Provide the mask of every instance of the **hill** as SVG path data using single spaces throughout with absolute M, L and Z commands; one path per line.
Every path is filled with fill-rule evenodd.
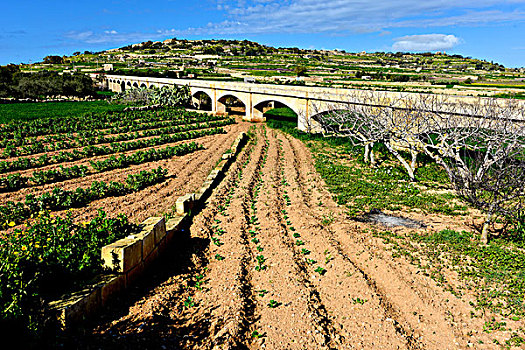
M 525 68 L 506 68 L 501 64 L 459 55 L 450 55 L 443 52 L 430 53 L 380 52 L 355 52 L 316 50 L 293 48 L 277 48 L 246 40 L 187 40 L 174 38 L 155 42 L 149 41 L 100 52 L 76 52 L 71 56 L 47 56 L 42 63 L 22 66 L 23 71 L 51 70 L 65 72 L 103 72 L 117 74 L 216 80 L 244 80 L 268 83 L 344 87 L 354 87 L 404 91 L 434 92 L 443 90 L 452 93 L 525 97 Z

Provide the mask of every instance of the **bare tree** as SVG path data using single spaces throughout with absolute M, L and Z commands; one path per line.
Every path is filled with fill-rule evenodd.
M 372 91 L 356 93 L 351 102 L 334 105 L 330 111 L 320 114 L 317 118 L 326 134 L 349 137 L 356 145 L 364 146 L 364 160 L 374 164 L 373 144 L 381 143 L 398 159 L 411 179 L 415 180 L 416 159 L 418 152 L 423 152 L 443 167 L 459 196 L 486 214 L 481 237 L 483 243 L 488 242 L 488 231 L 496 216 L 503 216 L 512 220 L 524 220 L 525 184 L 525 125 L 524 104 L 514 100 L 502 100 L 486 98 L 463 98 L 421 94 L 399 95 Z M 410 154 L 411 159 L 405 159 L 402 150 Z
M 449 112 L 432 112 L 427 131 L 421 134 L 423 151 L 445 169 L 457 193 L 465 200 L 484 212 L 486 216 L 482 229 L 481 239 L 483 243 L 488 243 L 488 230 L 496 215 L 518 220 L 523 220 L 523 209 L 525 178 L 525 124 L 522 104 L 513 100 L 504 101 L 495 99 L 477 98 L 469 101 L 459 100 L 443 109 Z
M 383 144 L 394 157 L 402 164 L 411 180 L 415 180 L 416 157 L 421 148 L 418 136 L 425 128 L 427 118 L 426 113 L 417 107 L 421 103 L 418 98 L 410 95 L 394 95 L 383 92 L 369 91 L 357 93 L 350 98 L 354 101 L 334 105 L 330 111 L 320 114 L 317 118 L 325 132 L 332 135 L 347 136 L 354 144 L 364 147 L 364 159 L 371 164 L 375 165 L 375 158 L 372 146 L 379 143 Z M 410 160 L 404 158 L 403 150 L 412 156 Z

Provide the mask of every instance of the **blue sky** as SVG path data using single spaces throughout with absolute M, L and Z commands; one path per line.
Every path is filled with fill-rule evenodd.
M 443 51 L 495 61 L 509 67 L 525 67 L 525 0 L 375 0 L 203 0 L 199 1 L 169 0 L 137 1 L 133 0 L 47 1 L 19 1 L 4 1 L 0 24 L 0 64 L 40 61 L 46 55 L 69 55 L 76 51 L 98 51 L 149 40 L 161 40 L 173 37 L 192 39 L 247 39 L 274 46 L 295 46 L 303 48 L 332 49 L 338 48 L 353 52 L 361 51 Z

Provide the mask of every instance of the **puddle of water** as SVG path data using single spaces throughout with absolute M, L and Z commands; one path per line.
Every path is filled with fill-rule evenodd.
M 415 220 L 410 219 L 397 216 L 391 215 L 386 214 L 377 209 L 373 209 L 373 210 L 359 217 L 351 218 L 354 220 L 361 222 L 369 222 L 383 225 L 387 227 L 396 227 L 419 228 L 424 228 L 427 226 L 425 224 Z

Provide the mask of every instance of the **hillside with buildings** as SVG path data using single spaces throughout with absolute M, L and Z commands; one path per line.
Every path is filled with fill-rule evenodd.
M 459 55 L 450 55 L 444 52 L 426 53 L 384 52 L 349 52 L 337 50 L 308 50 L 296 48 L 276 48 L 245 40 L 185 40 L 176 38 L 155 42 L 149 41 L 100 52 L 76 52 L 71 56 L 47 56 L 43 62 L 19 67 L 24 71 L 51 70 L 65 72 L 105 73 L 146 76 L 216 80 L 234 80 L 261 83 L 288 84 L 401 91 L 410 91 L 495 96 L 525 97 L 525 68 L 506 68 L 501 64 Z

